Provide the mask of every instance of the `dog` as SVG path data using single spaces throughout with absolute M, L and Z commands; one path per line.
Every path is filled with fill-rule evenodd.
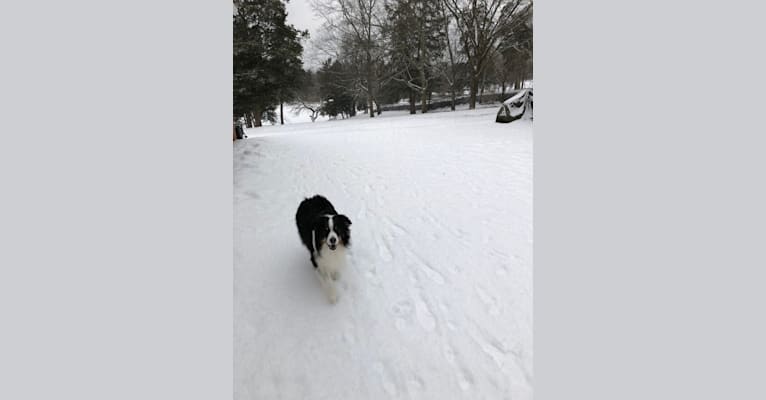
M 321 195 L 316 195 L 310 198 L 306 198 L 300 203 L 296 213 L 296 222 L 300 239 L 310 253 L 310 260 L 331 303 L 336 303 L 338 296 L 332 281 L 337 281 L 346 263 L 346 251 L 351 245 L 350 230 L 351 221 L 347 216 L 337 213 L 331 202 Z

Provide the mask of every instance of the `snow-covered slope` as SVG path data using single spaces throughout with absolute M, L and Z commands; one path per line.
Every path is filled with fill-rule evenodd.
M 494 123 L 497 105 L 477 110 L 415 115 L 384 113 L 382 118 L 369 119 L 363 115 L 346 120 L 257 128 L 248 131 L 250 139 L 234 142 L 234 270 L 234 399 L 532 399 L 532 129 L 529 120 L 506 125 Z M 338 304 L 329 304 L 311 267 L 308 251 L 300 244 L 293 217 L 299 202 L 305 197 L 318 193 L 327 197 L 353 221 L 349 267 L 340 282 Z

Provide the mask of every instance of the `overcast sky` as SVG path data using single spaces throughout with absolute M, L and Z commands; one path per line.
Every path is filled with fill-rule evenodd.
M 287 4 L 286 8 L 287 12 L 287 22 L 299 30 L 309 30 L 311 40 L 317 37 L 317 32 L 323 21 L 319 17 L 315 17 L 314 13 L 309 0 L 290 0 Z M 309 43 L 304 42 L 304 67 L 309 68 L 318 68 L 319 62 L 316 58 L 315 54 L 312 50 L 310 40 Z
M 321 25 L 322 21 L 318 18 L 314 18 L 314 13 L 311 7 L 309 0 L 290 0 L 287 4 L 286 8 L 288 14 L 287 19 L 288 23 L 293 24 L 297 29 L 301 30 L 308 29 L 313 34 L 317 28 Z

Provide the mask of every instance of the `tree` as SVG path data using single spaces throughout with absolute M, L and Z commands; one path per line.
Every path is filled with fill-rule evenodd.
M 442 15 L 445 44 L 447 51 L 448 58 L 441 61 L 438 65 L 439 74 L 446 85 L 451 97 L 451 111 L 455 111 L 457 89 L 463 90 L 465 83 L 464 79 L 466 67 L 464 56 L 460 50 L 459 41 L 459 34 L 446 10 L 443 2 L 439 0 L 439 8 Z
M 294 96 L 300 76 L 303 72 L 301 59 L 302 47 L 300 39 L 307 36 L 307 32 L 298 31 L 291 25 L 286 25 L 285 3 L 279 0 L 236 0 L 234 4 L 237 10 L 233 17 L 233 68 L 234 120 L 245 116 L 249 125 L 261 126 L 261 120 L 264 114 L 271 120 L 275 119 L 275 107 Z
M 521 88 L 524 80 L 531 78 L 532 74 L 533 29 L 532 24 L 532 10 L 530 7 L 528 12 L 522 15 L 526 20 L 520 19 L 518 24 L 515 24 L 506 31 L 498 46 L 499 51 L 508 71 L 508 79 L 517 89 Z
M 444 45 L 444 17 L 440 10 L 438 2 L 426 0 L 400 0 L 386 6 L 388 17 L 387 31 L 390 38 L 391 57 L 394 68 L 400 71 L 393 79 L 406 84 L 411 91 L 410 99 L 411 113 L 414 113 L 414 99 L 416 94 L 420 97 L 422 114 L 428 111 L 428 99 L 432 90 L 432 82 L 436 77 L 434 66 L 441 56 Z
M 356 99 L 352 92 L 348 90 L 346 83 L 344 81 L 348 75 L 348 66 L 343 65 L 339 60 L 333 61 L 329 59 L 324 62 L 317 74 L 321 99 L 320 112 L 324 115 L 328 115 L 334 118 L 341 114 L 341 117 L 354 116 L 356 111 Z
M 311 70 L 304 70 L 299 87 L 295 92 L 295 100 L 297 103 L 293 108 L 294 113 L 306 110 L 310 112 L 310 118 L 313 123 L 321 113 L 321 100 L 319 92 L 319 87 L 317 74 Z
M 358 79 L 355 84 L 365 95 L 370 117 L 374 117 L 373 109 L 376 104 L 376 94 L 381 85 L 383 59 L 385 55 L 383 31 L 384 17 L 383 0 L 314 0 L 312 4 L 316 12 L 325 19 L 324 28 L 332 43 L 336 46 L 335 58 L 338 59 L 341 51 L 349 52 L 359 62 L 351 65 L 357 68 Z
M 528 13 L 531 13 L 532 5 L 531 0 L 443 0 L 445 6 L 455 19 L 457 28 L 460 33 L 460 40 L 463 51 L 467 58 L 469 79 L 470 96 L 469 109 L 475 109 L 477 94 L 480 82 L 491 57 L 496 50 L 499 42 L 504 36 L 516 29 L 518 24 L 526 22 Z

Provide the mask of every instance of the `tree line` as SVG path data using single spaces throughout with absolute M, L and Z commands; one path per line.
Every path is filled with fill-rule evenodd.
M 286 102 L 311 111 L 312 121 L 319 115 L 350 117 L 361 111 L 372 117 L 382 112 L 381 105 L 407 101 L 411 114 L 428 111 L 434 95 L 449 99 L 452 110 L 466 91 L 469 108 L 474 109 L 484 96 L 485 88 L 500 88 L 501 97 L 509 90 L 519 88 L 532 74 L 532 0 L 312 0 L 312 8 L 323 20 L 322 30 L 314 42 L 324 61 L 316 71 L 304 69 L 302 61 L 303 41 L 308 40 L 308 33 L 286 24 L 285 2 L 278 0 L 239 0 L 235 3 L 234 26 L 234 119 L 246 118 L 248 126 L 260 126 L 262 118 L 276 122 L 278 106 L 281 115 Z

